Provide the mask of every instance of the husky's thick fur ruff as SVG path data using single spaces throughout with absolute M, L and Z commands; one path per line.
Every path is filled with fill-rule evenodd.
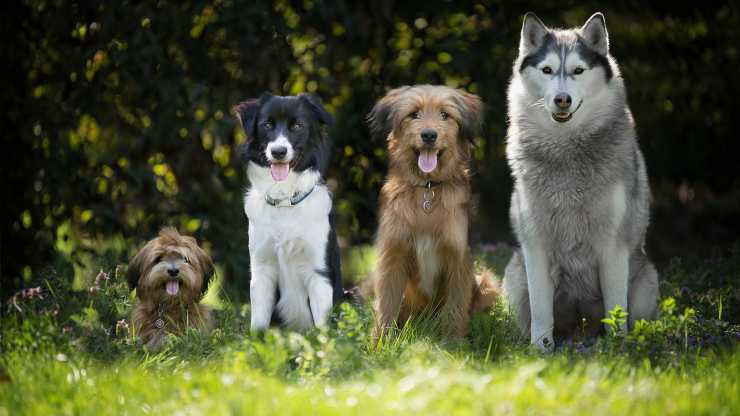
M 657 312 L 658 274 L 642 249 L 649 220 L 650 193 L 644 159 L 638 147 L 633 117 L 627 105 L 625 88 L 617 64 L 608 51 L 608 36 L 603 15 L 597 12 L 580 29 L 550 30 L 532 13 L 525 16 L 518 57 L 515 62 L 508 97 L 510 123 L 507 139 L 507 156 L 515 182 L 510 211 L 512 225 L 521 247 L 511 260 L 505 272 L 504 289 L 522 330 L 531 336 L 531 342 L 544 351 L 554 347 L 553 333 L 559 337 L 575 337 L 580 329 L 590 336 L 602 331 L 601 318 L 618 304 L 628 311 L 630 326 L 636 319 L 652 319 Z
M 379 258 L 374 282 L 376 321 L 374 335 L 375 339 L 396 322 L 402 325 L 410 314 L 420 312 L 426 308 L 439 308 L 441 328 L 444 335 L 455 338 L 466 335 L 471 312 L 492 304 L 498 293 L 492 282 L 482 276 L 475 277 L 468 242 L 468 227 L 470 202 L 469 165 L 472 143 L 481 126 L 482 104 L 478 97 L 464 91 L 441 86 L 421 85 L 394 89 L 376 104 L 368 118 L 375 137 L 387 139 L 390 162 L 387 179 L 381 190 L 380 222 L 376 244 Z

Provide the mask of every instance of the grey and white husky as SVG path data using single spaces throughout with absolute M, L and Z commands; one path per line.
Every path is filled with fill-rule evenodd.
M 510 210 L 512 225 L 521 247 L 514 255 L 505 271 L 504 289 L 522 330 L 541 351 L 554 348 L 553 334 L 559 338 L 598 334 L 602 329 L 601 318 L 618 305 L 628 311 L 630 327 L 636 319 L 654 319 L 657 310 L 658 276 L 643 247 L 649 220 L 650 192 L 644 159 L 637 143 L 634 121 L 626 100 L 625 88 L 616 62 L 609 53 L 609 42 L 604 16 L 597 12 L 580 28 L 561 30 L 548 29 L 535 14 L 525 15 L 519 48 L 508 93 L 510 125 L 507 136 L 507 158 L 515 181 Z

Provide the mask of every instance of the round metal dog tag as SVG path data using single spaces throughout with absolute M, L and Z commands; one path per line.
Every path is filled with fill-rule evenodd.
M 423 197 L 422 209 L 426 212 L 424 213 L 430 213 L 433 207 L 432 204 L 433 198 L 434 200 L 435 195 L 434 191 L 430 189 L 428 189 L 424 192 Z
M 154 325 L 157 329 L 161 329 L 164 327 L 165 323 L 163 319 L 161 318 L 159 318 L 155 320 Z

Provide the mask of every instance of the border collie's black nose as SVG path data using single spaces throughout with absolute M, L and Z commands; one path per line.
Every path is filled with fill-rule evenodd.
M 270 151 L 274 159 L 281 160 L 287 155 L 288 148 L 284 146 L 273 146 Z
M 566 93 L 560 93 L 556 95 L 554 99 L 555 103 L 558 107 L 562 109 L 566 109 L 571 106 L 572 102 L 572 99 L 570 95 Z
M 168 274 L 173 277 L 177 276 L 179 273 L 179 269 L 174 267 L 170 267 L 172 268 L 168 268 L 167 271 Z
M 435 130 L 431 129 L 425 129 L 421 131 L 421 137 L 424 144 L 430 145 L 434 144 L 437 138 L 437 133 Z

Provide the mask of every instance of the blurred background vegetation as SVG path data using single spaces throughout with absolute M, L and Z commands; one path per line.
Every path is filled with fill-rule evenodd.
M 371 141 L 362 118 L 387 88 L 414 83 L 442 83 L 478 93 L 487 104 L 485 132 L 478 140 L 474 164 L 474 189 L 480 204 L 472 235 L 479 244 L 511 240 L 507 214 L 511 184 L 504 154 L 506 119 L 505 91 L 517 49 L 522 14 L 533 10 L 550 26 L 577 26 L 596 10 L 605 11 L 613 53 L 621 65 L 649 169 L 654 200 L 648 251 L 662 264 L 672 256 L 711 254 L 737 241 L 740 228 L 740 168 L 736 143 L 740 87 L 740 8 L 737 2 L 708 2 L 484 1 L 197 1 L 90 2 L 29 0 L 4 4 L 0 20 L 4 73 L 0 95 L 5 109 L 2 174 L 4 209 L 2 228 L 0 296 L 5 299 L 40 273 L 56 273 L 85 280 L 96 276 L 98 265 L 122 263 L 163 225 L 173 225 L 196 236 L 213 254 L 226 281 L 246 294 L 248 285 L 247 222 L 243 213 L 244 169 L 235 155 L 244 138 L 230 114 L 233 104 L 266 91 L 288 95 L 308 91 L 320 95 L 337 120 L 332 132 L 336 147 L 329 177 L 339 215 L 341 243 L 345 249 L 371 243 L 376 223 L 377 195 L 387 165 L 383 144 Z

